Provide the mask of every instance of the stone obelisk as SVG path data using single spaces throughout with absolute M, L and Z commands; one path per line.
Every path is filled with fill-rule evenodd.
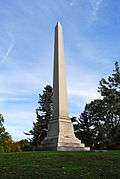
M 58 22 L 55 28 L 55 33 L 54 52 L 54 64 L 53 83 L 53 113 L 52 120 L 50 120 L 48 129 L 48 133 L 47 136 L 43 142 L 43 146 L 48 149 L 53 150 L 89 150 L 89 147 L 86 148 L 84 144 L 78 139 L 75 137 L 72 123 L 68 115 L 67 87 L 66 82 L 65 62 L 64 61 L 64 51 L 63 34 L 62 27 L 60 23 Z

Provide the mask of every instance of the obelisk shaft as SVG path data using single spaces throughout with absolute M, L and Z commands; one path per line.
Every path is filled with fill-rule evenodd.
M 51 120 L 50 119 L 49 124 L 47 136 L 42 143 L 43 147 L 52 150 L 60 150 L 58 151 L 65 150 L 89 150 L 89 148 L 85 148 L 85 145 L 81 143 L 81 141 L 76 138 L 74 132 L 72 123 L 68 115 L 67 93 L 66 78 L 65 66 L 64 57 L 64 49 L 63 36 L 62 27 L 60 23 L 57 23 L 56 27 L 55 28 L 55 35 L 54 54 L 54 65 L 53 84 L 53 116 Z
M 62 27 L 60 23 L 57 23 L 56 27 L 55 28 L 55 36 L 54 53 L 54 66 L 53 83 L 53 116 L 53 120 L 56 119 L 63 118 L 67 118 L 68 116 L 68 112 L 67 95 L 66 77 L 64 57 L 64 51 L 63 34 Z

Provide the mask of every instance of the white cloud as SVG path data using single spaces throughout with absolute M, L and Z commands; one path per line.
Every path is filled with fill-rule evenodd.
M 105 52 L 105 49 L 103 52 L 103 47 L 101 46 L 100 45 L 98 42 L 92 40 L 92 39 L 82 36 L 83 37 L 80 37 L 78 44 L 76 44 L 77 51 L 78 51 L 77 53 L 79 54 L 80 58 L 84 58 L 84 60 L 85 60 L 89 63 L 90 61 L 93 65 L 94 67 L 94 64 L 100 65 L 100 67 L 105 68 L 105 63 L 106 65 L 106 66 L 111 65 L 111 57 L 107 56 Z
M 12 136 L 14 140 L 18 140 L 23 138 L 27 138 L 27 137 L 24 133 L 24 132 L 28 132 L 31 128 L 32 130 L 33 120 L 34 122 L 36 117 L 34 109 L 30 110 L 26 110 L 25 108 L 25 112 L 23 108 L 23 111 L 16 108 L 12 110 L 7 112 L 3 112 L 3 113 L 5 120 L 5 126 L 7 130 Z
M 104 0 L 90 0 L 90 2 L 92 9 L 92 10 L 91 14 L 92 12 L 90 21 L 92 22 L 96 21 L 98 14 L 99 9 L 100 11 L 100 7 Z
M 89 100 L 96 99 L 100 98 L 100 94 L 97 92 L 96 87 L 94 90 L 93 88 L 89 90 L 88 90 L 87 86 L 86 89 L 82 89 L 76 90 L 77 89 L 71 90 L 70 89 L 68 93 L 70 96 L 83 97 L 87 97 Z
M 18 109 L 14 109 L 6 113 L 5 114 L 5 118 L 9 119 L 8 120 L 8 123 L 14 124 L 18 123 L 16 124 L 19 124 L 19 126 L 25 126 L 26 123 L 28 125 L 32 118 L 33 121 L 35 117 L 35 111 L 28 110 L 22 111 L 21 111 Z M 13 119 L 18 119 L 18 118 L 21 120 L 10 120 Z
M 37 66 L 29 69 L 29 68 L 22 69 L 22 68 L 14 67 L 13 69 L 6 71 L 1 74 L 0 79 L 0 87 L 1 85 L 0 92 L 0 96 L 2 100 L 4 98 L 2 97 L 7 97 L 9 99 L 11 98 L 15 99 L 15 96 L 18 100 L 18 96 L 19 96 L 22 98 L 24 98 L 25 95 L 27 97 L 31 95 L 35 92 L 39 90 L 43 87 L 50 82 L 49 76 L 49 72 L 45 73 L 45 67 L 41 67 L 40 63 L 39 65 L 38 63 Z M 47 68 L 46 66 L 46 70 L 47 72 Z M 14 68 L 16 69 L 15 71 Z
M 14 46 L 14 43 L 11 43 L 6 51 L 1 58 L 1 63 L 4 63 L 8 61 L 9 54 L 10 54 Z
M 10 67 L 8 71 L 3 71 L 0 76 L 0 87 L 1 85 L 0 92 L 0 111 L 4 116 L 6 120 L 5 124 L 7 131 L 11 134 L 13 138 L 17 140 L 23 138 L 25 138 L 24 132 L 27 131 L 32 128 L 32 124 L 35 119 L 35 110 L 38 105 L 37 103 L 38 101 L 38 93 L 42 90 L 44 86 L 50 82 L 50 81 L 49 77 L 53 75 L 49 75 L 50 71 L 50 69 L 49 71 L 50 66 L 45 64 L 35 63 L 36 64 L 32 64 L 30 68 L 27 67 L 23 68 L 16 66 Z
M 82 111 L 84 110 L 86 103 L 88 103 L 95 99 L 101 99 L 101 97 L 100 93 L 96 92 L 98 91 L 98 85 L 100 78 L 99 74 L 95 72 L 82 67 L 71 64 L 69 64 L 68 67 L 68 81 L 67 79 L 68 85 L 68 92 L 69 108 L 69 112 L 70 116 L 79 116 Z
M 5 47 L 0 48 L 0 63 L 7 63 L 9 58 L 9 56 L 13 49 L 15 45 L 15 40 L 13 34 L 9 32 L 10 33 L 6 33 L 9 43 L 9 44 L 8 48 L 3 48 Z
M 69 65 L 69 69 L 68 74 L 69 74 L 68 79 L 68 92 L 69 96 L 75 96 L 79 98 L 79 99 L 84 97 L 85 98 L 89 101 L 97 98 L 100 98 L 100 94 L 97 92 L 98 88 L 98 85 L 100 76 L 94 72 L 87 70 L 89 69 L 84 69 L 74 65 L 73 67 L 73 65 Z

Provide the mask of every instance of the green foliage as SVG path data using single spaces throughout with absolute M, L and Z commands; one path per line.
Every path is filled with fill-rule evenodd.
M 119 122 L 120 114 L 120 69 L 117 61 L 115 64 L 115 70 L 114 68 L 112 76 L 110 76 L 109 75 L 108 80 L 102 79 L 100 82 L 99 91 L 101 94 L 102 97 L 103 95 L 104 100 L 107 105 L 107 113 L 111 114 L 112 118 L 115 118 L 116 122 Z M 117 115 L 117 119 L 116 117 Z
M 94 143 L 93 140 L 94 142 L 94 131 L 93 124 L 88 113 L 88 105 L 86 105 L 85 110 L 82 114 L 81 112 L 81 115 L 79 119 L 78 118 L 77 123 L 78 124 L 74 125 L 74 129 L 76 137 L 80 139 L 81 140 L 87 145 L 85 146 L 93 147 Z
M 33 122 L 33 126 L 32 130 L 29 131 L 28 135 L 32 135 L 33 136 L 31 140 L 32 145 L 38 147 L 46 136 L 47 135 L 48 127 L 49 120 L 51 119 L 52 115 L 52 99 L 53 91 L 51 86 L 49 85 L 48 85 L 44 88 L 43 93 L 44 94 L 39 94 L 39 100 L 38 102 L 39 106 L 36 110 L 36 116 L 37 114 L 36 122 Z
M 49 85 L 48 85 L 44 88 L 42 96 L 40 93 L 39 95 L 39 99 L 38 104 L 39 102 L 39 106 L 37 110 L 37 111 L 42 113 L 42 117 L 44 117 L 44 118 L 48 123 L 52 116 L 52 107 L 53 109 L 52 103 L 52 99 L 53 91 L 51 86 Z
M 116 61 L 112 76 L 109 76 L 107 80 L 103 78 L 100 82 L 99 89 L 100 94 L 101 92 L 102 99 L 95 100 L 90 103 L 86 105 L 84 112 L 81 115 L 79 119 L 79 130 L 77 134 L 78 137 L 83 141 L 93 148 L 104 149 L 109 149 L 113 148 L 115 149 L 119 148 L 120 150 L 120 71 L 118 63 Z
M 23 139 L 19 141 L 17 141 L 12 143 L 11 150 L 12 152 L 16 152 L 29 151 L 30 149 L 30 143 L 27 139 Z
M 3 127 L 4 119 L 1 113 L 0 115 L 0 137 L 4 134 L 5 130 L 4 125 Z
M 12 141 L 11 137 L 8 132 L 5 131 L 5 128 L 3 124 L 4 123 L 4 119 L 1 113 L 0 116 L 0 152 L 7 152 L 11 151 L 11 145 Z

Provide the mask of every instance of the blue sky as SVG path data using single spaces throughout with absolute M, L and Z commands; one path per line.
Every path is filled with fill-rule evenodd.
M 112 71 L 115 60 L 119 61 L 120 53 L 120 0 L 63 0 L 17 0 L 0 0 L 0 112 L 4 115 L 6 128 L 10 133 L 14 139 L 18 140 L 26 137 L 23 133 L 31 129 L 33 121 L 35 120 L 35 108 L 37 107 L 38 95 L 46 84 L 52 84 L 53 55 L 54 37 L 54 28 L 57 22 L 60 21 L 63 27 L 65 48 L 65 56 L 67 72 L 69 101 L 69 111 L 70 115 L 79 115 L 84 108 L 85 104 L 91 100 L 99 97 L 97 90 L 99 80 L 103 77 L 107 77 Z

